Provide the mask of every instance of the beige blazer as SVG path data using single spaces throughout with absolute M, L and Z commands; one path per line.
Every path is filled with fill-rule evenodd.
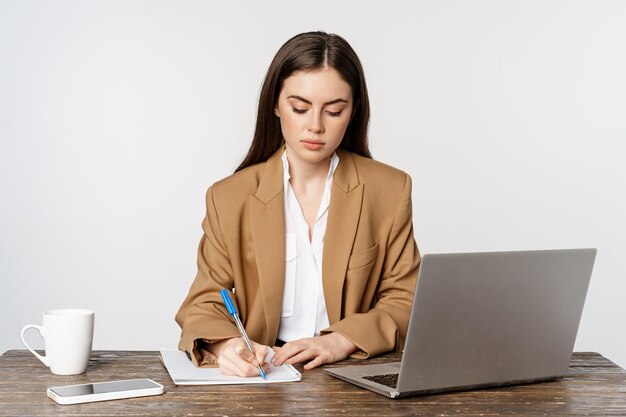
M 413 236 L 411 194 L 411 179 L 405 172 L 338 148 L 339 164 L 334 174 L 323 253 L 323 287 L 330 326 L 322 333 L 339 332 L 358 347 L 357 356 L 368 357 L 395 349 L 400 351 L 404 344 L 420 258 Z M 239 336 L 237 328 L 225 309 L 219 293 L 222 288 L 235 289 L 234 301 L 250 338 L 256 342 L 272 346 L 276 340 L 281 315 L 286 263 L 282 148 L 266 161 L 247 168 L 212 185 L 206 195 L 207 212 L 202 225 L 204 232 L 198 249 L 198 273 L 175 319 L 182 329 L 179 348 L 190 353 L 195 364 L 212 363 L 215 358 L 204 349 L 206 343 Z

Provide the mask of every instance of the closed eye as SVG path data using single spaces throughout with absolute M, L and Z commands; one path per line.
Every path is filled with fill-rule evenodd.
M 292 107 L 292 111 L 298 114 L 303 114 L 307 112 L 309 110 L 305 109 L 301 109 L 294 107 Z M 342 111 L 332 112 L 331 111 L 327 111 L 327 114 L 332 117 L 338 117 L 341 115 Z

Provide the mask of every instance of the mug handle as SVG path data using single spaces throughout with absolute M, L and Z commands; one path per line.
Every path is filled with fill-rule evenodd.
M 45 356 L 40 355 L 27 344 L 24 337 L 26 331 L 31 328 L 34 328 L 38 330 L 42 338 L 44 337 L 44 332 L 42 327 L 38 325 L 29 324 L 22 328 L 21 335 L 20 335 L 23 345 L 34 355 L 45 365 L 49 368 L 50 364 L 49 359 Z

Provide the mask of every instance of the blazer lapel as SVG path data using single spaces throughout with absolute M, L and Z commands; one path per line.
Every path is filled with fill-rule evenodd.
M 249 201 L 252 236 L 256 255 L 256 262 L 259 279 L 260 295 L 263 303 L 267 328 L 268 340 L 274 340 L 278 332 L 282 303 L 280 298 L 284 290 L 285 262 L 285 231 L 283 185 L 283 166 L 281 158 L 284 147 L 281 147 L 266 163 L 256 194 L 249 197 Z
M 331 325 L 341 320 L 342 291 L 349 259 L 352 249 L 360 216 L 364 185 L 360 184 L 352 155 L 344 150 L 336 149 L 340 161 L 334 174 L 328 218 L 324 241 L 322 274 L 324 293 L 329 321 Z

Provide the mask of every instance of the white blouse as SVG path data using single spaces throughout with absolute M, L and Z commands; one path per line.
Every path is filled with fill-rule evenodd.
M 282 307 L 281 320 L 277 337 L 285 342 L 317 335 L 329 325 L 322 283 L 322 264 L 323 248 L 333 176 L 339 161 L 337 154 L 333 153 L 331 160 L 324 191 L 313 229 L 312 239 L 309 241 L 309 227 L 302 212 L 301 207 L 290 184 L 289 165 L 285 151 L 282 156 L 284 171 L 284 199 L 286 231 L 286 256 L 285 283 Z

